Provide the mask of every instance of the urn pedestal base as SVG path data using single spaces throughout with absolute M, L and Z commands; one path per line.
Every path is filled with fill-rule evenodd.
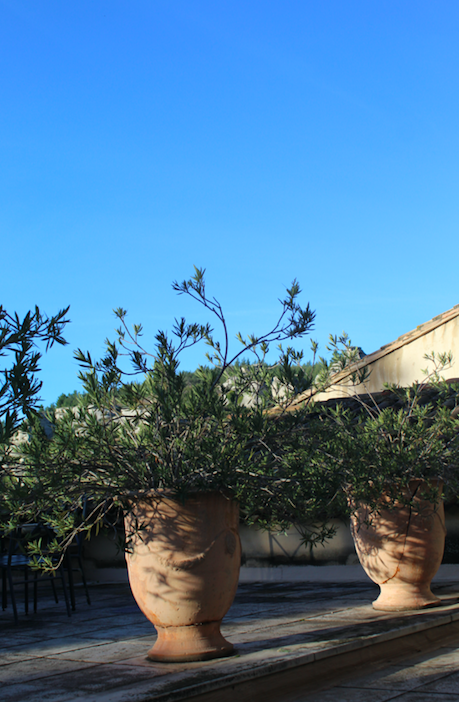
M 438 606 L 442 604 L 441 600 L 432 593 L 430 588 L 430 584 L 414 584 L 397 582 L 396 584 L 384 583 L 380 584 L 380 596 L 372 603 L 373 609 L 384 611 L 406 611 L 422 609 Z
M 199 625 L 166 627 L 156 626 L 158 638 L 155 644 L 148 654 L 150 660 L 166 662 L 179 662 L 202 661 L 231 655 L 235 652 L 233 645 L 224 639 L 220 631 L 220 621 L 206 623 Z

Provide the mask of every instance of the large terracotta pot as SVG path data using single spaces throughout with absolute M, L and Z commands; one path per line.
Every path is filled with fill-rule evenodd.
M 446 533 L 443 501 L 439 500 L 435 505 L 421 498 L 423 481 L 411 481 L 407 489 L 415 501 L 415 508 L 396 504 L 393 509 L 383 509 L 377 514 L 371 514 L 366 506 L 358 506 L 351 519 L 351 529 L 359 559 L 368 576 L 380 586 L 380 595 L 373 603 L 373 607 L 378 610 L 395 611 L 416 610 L 441 604 L 441 600 L 431 593 L 430 585 L 442 561 Z
M 233 645 L 224 639 L 220 631 L 220 623 L 233 601 L 238 583 L 241 555 L 241 549 L 238 531 L 239 510 L 236 503 L 217 493 L 201 493 L 191 497 L 183 504 L 170 498 L 153 495 L 141 496 L 133 503 L 132 510 L 124 519 L 128 537 L 135 529 L 136 525 L 146 527 L 132 534 L 130 553 L 126 554 L 130 585 L 134 596 L 141 610 L 157 629 L 158 639 L 148 655 L 152 660 L 173 661 L 189 661 L 204 660 L 229 655 L 233 652 Z

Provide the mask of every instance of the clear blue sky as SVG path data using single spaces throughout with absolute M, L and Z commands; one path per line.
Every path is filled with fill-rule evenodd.
M 458 303 L 459 164 L 459 3 L 455 0 L 326 0 L 176 0 L 0 0 L 0 176 L 1 302 L 8 310 L 23 313 L 36 303 L 50 314 L 70 303 L 69 347 L 53 349 L 42 362 L 43 399 L 47 404 L 79 386 L 72 351 L 79 346 L 99 356 L 116 323 L 111 309 L 123 305 L 132 322 L 143 322 L 149 347 L 158 328 L 170 329 L 174 316 L 194 317 L 195 308 L 172 291 L 170 282 L 190 276 L 194 264 L 207 268 L 208 288 L 225 308 L 232 331 L 261 333 L 273 323 L 286 286 L 296 277 L 317 316 L 314 336 L 323 350 L 329 333 L 345 331 L 368 353 Z M 195 368 L 203 359 L 203 351 L 183 358 L 183 368 Z

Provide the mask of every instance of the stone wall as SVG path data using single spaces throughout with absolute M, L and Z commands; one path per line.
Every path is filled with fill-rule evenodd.
M 240 532 L 242 547 L 242 563 L 249 566 L 269 566 L 290 564 L 295 565 L 312 565 L 356 563 L 357 559 L 348 524 L 338 520 L 331 521 L 336 529 L 335 537 L 323 544 L 304 546 L 297 531 L 293 529 L 281 534 L 268 532 L 241 525 Z M 85 543 L 84 550 L 84 558 L 87 566 L 91 571 L 118 568 L 125 568 L 124 552 L 119 548 L 121 533 L 116 534 L 112 531 L 107 533 L 102 533 Z
M 335 536 L 322 545 L 304 546 L 301 542 L 301 538 L 295 528 L 284 534 L 267 532 L 241 525 L 240 532 L 242 547 L 242 564 L 249 567 L 264 567 L 288 565 L 302 566 L 307 565 L 352 565 L 358 562 L 348 523 L 338 520 L 331 521 L 336 530 Z M 119 548 L 122 532 L 116 534 L 113 530 L 108 533 L 102 533 L 85 543 L 84 550 L 85 568 L 91 580 L 116 579 L 116 571 L 126 571 L 124 552 Z M 447 534 L 444 563 L 459 563 L 459 506 L 446 506 L 446 520 Z

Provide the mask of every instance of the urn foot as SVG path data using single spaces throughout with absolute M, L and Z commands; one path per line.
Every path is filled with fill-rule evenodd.
M 158 634 L 158 638 L 155 644 L 148 654 L 150 660 L 165 662 L 181 662 L 200 661 L 232 655 L 234 651 L 233 645 L 224 639 L 220 631 L 220 621 L 195 625 L 183 626 L 156 627 Z
M 423 609 L 438 606 L 442 604 L 441 600 L 432 593 L 430 588 L 430 584 L 421 584 L 399 583 L 395 583 L 380 584 L 381 592 L 379 596 L 372 604 L 374 609 L 385 611 L 406 611 Z

